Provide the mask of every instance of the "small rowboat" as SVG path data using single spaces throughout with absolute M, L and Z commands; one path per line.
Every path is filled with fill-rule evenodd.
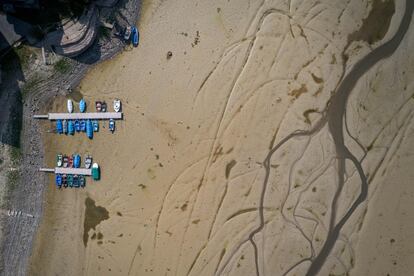
M 120 112 L 121 108 L 121 101 L 119 99 L 115 99 L 113 103 L 114 111 L 116 112 Z

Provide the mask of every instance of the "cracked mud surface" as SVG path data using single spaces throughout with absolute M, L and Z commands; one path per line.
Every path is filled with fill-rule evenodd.
M 185 5 L 160 1 L 145 5 L 141 23 L 141 47 L 95 68 L 85 79 L 79 89 L 87 100 L 122 98 L 125 120 L 117 125 L 117 134 L 99 133 L 92 143 L 81 137 L 68 137 L 54 143 L 50 150 L 89 152 L 101 163 L 102 182 L 90 184 L 85 190 L 54 192 L 48 195 L 44 222 L 39 232 L 32 264 L 33 272 L 62 274 L 69 265 L 71 274 L 160 275 L 359 275 L 410 275 L 413 271 L 412 223 L 414 190 L 410 187 L 413 137 L 412 117 L 414 113 L 413 60 L 409 53 L 414 41 L 411 17 L 414 6 L 410 1 L 276 1 L 222 2 L 190 2 Z M 86 233 L 89 240 L 86 247 L 83 242 L 84 201 L 88 196 L 108 212 L 108 217 Z M 64 108 L 64 99 L 57 99 L 54 108 Z M 381 27 L 373 18 L 383 16 Z M 55 264 L 68 255 L 68 263 Z M 48 157 L 53 162 L 53 152 Z

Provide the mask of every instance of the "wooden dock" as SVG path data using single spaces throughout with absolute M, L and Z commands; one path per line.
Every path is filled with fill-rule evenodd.
M 108 119 L 120 120 L 124 117 L 122 112 L 89 112 L 87 113 L 50 113 L 46 115 L 34 115 L 33 118 L 38 119 L 59 120 L 64 120 L 62 119 L 71 120 L 85 120 L 89 119 L 94 120 L 110 120 Z
M 90 176 L 92 175 L 92 171 L 91 169 L 81 168 L 68 168 L 60 167 L 56 167 L 54 168 L 40 168 L 39 171 L 46 172 L 48 172 L 56 174 L 62 174 L 81 175 Z

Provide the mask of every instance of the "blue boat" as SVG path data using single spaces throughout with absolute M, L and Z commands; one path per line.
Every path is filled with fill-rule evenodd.
M 78 188 L 80 187 L 79 178 L 79 176 L 78 175 L 74 175 L 73 178 L 73 187 Z
M 81 125 L 79 120 L 75 120 L 75 124 L 74 122 L 75 126 L 75 128 L 76 132 L 80 132 L 81 130 Z
M 99 130 L 99 124 L 97 120 L 94 120 L 93 123 L 93 130 L 94 132 L 98 132 Z
M 62 184 L 62 176 L 60 174 L 56 174 L 55 177 L 56 186 L 59 188 L 61 188 Z
M 77 154 L 73 156 L 73 167 L 75 168 L 79 168 L 81 163 L 81 158 L 79 154 Z
M 68 129 L 67 122 L 64 118 L 63 123 L 63 133 L 66 134 L 68 133 Z
M 71 135 L 73 135 L 75 130 L 74 129 L 74 122 L 71 120 L 69 120 L 68 123 L 68 133 Z
M 115 120 L 111 119 L 109 121 L 109 130 L 113 133 L 115 130 Z
M 82 132 L 86 132 L 86 124 L 85 120 L 81 120 L 80 123 L 80 127 Z
M 63 132 L 63 127 L 62 120 L 57 120 L 56 125 L 56 130 L 58 134 L 62 134 Z
M 133 27 L 132 28 L 131 40 L 134 47 L 137 47 L 139 43 L 139 34 L 138 30 L 135 26 Z
M 83 112 L 81 113 L 85 112 L 86 108 L 86 103 L 82 98 L 79 103 L 79 106 L 80 112 Z
M 86 125 L 86 133 L 89 139 L 92 139 L 93 137 L 93 128 L 91 120 L 87 120 Z

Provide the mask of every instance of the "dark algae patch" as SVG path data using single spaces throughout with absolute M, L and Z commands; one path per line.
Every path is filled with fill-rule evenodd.
M 366 43 L 372 44 L 383 39 L 389 28 L 392 17 L 395 12 L 395 5 L 394 0 L 373 0 L 372 4 L 372 8 L 367 18 L 364 19 L 361 28 L 357 31 L 353 33 L 348 36 L 348 43 L 354 41 L 358 41 L 362 40 L 368 42 Z
M 88 233 L 90 229 L 94 229 L 94 231 L 96 227 L 101 221 L 109 219 L 109 212 L 104 207 L 95 205 L 95 201 L 88 197 L 87 197 L 85 201 L 86 208 L 85 211 L 84 229 L 83 240 L 85 247 L 86 247 L 88 240 Z M 99 233 L 98 234 L 98 239 L 103 234 Z M 95 238 L 95 234 L 92 236 Z

